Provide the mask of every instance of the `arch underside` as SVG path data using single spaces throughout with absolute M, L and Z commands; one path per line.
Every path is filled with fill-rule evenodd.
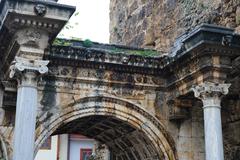
M 110 116 L 97 116 L 91 116 L 78 119 L 71 122 L 63 125 L 58 128 L 53 134 L 62 134 L 66 133 L 75 134 L 81 134 L 86 136 L 97 140 L 102 143 L 107 145 L 111 153 L 112 160 L 155 160 L 164 159 L 164 154 L 156 150 L 152 143 L 148 138 L 143 132 L 131 126 L 125 122 Z
M 154 116 L 150 114 L 141 107 L 124 100 L 111 97 L 103 97 L 98 95 L 96 96 L 83 98 L 70 104 L 66 107 L 58 114 L 53 115 L 50 119 L 47 120 L 42 117 L 39 119 L 45 122 L 36 128 L 40 134 L 36 141 L 36 151 L 38 149 L 47 137 L 51 135 L 68 133 L 81 134 L 97 140 L 102 143 L 107 145 L 110 150 L 113 160 L 176 160 L 175 153 L 174 144 L 168 142 L 169 138 L 163 126 Z

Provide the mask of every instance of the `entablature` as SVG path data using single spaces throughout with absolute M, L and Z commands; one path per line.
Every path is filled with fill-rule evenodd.
M 95 43 L 92 42 L 91 46 L 85 47 L 84 45 L 84 41 L 67 41 L 67 46 L 61 45 L 53 45 L 44 57 L 50 61 L 52 66 L 68 66 L 80 68 L 85 68 L 106 71 L 120 72 L 132 74 L 136 73 L 144 75 L 152 75 L 166 80 L 165 88 L 169 90 L 178 90 L 180 95 L 186 94 L 193 85 L 199 84 L 205 81 L 219 82 L 224 82 L 228 80 L 231 70 L 233 70 L 233 61 L 239 56 L 240 44 L 238 43 L 240 40 L 240 36 L 234 33 L 234 30 L 227 28 L 207 24 L 203 24 L 194 30 L 181 36 L 176 42 L 172 50 L 168 55 L 162 53 L 162 56 L 154 57 L 145 57 L 140 55 L 132 54 L 133 53 L 154 51 L 147 49 L 138 49 L 124 46 L 112 45 L 107 45 Z
M 152 75 L 159 75 L 163 74 L 162 69 L 167 60 L 166 56 L 154 57 L 146 57 L 138 55 L 129 54 L 122 52 L 111 53 L 111 50 L 105 50 L 93 48 L 80 47 L 72 46 L 52 46 L 50 50 L 46 55 L 45 59 L 49 59 L 53 65 L 63 65 L 77 67 L 97 69 L 103 69 L 107 70 L 124 72 L 129 73 L 136 73 Z M 149 52 L 152 50 L 143 49 L 139 49 L 135 52 Z M 131 48 L 128 49 L 131 50 Z M 118 49 L 121 47 L 117 48 Z
M 236 76 L 238 72 L 238 61 L 240 54 L 240 36 L 234 33 L 234 30 L 212 25 L 203 24 L 192 32 L 187 33 L 178 39 L 171 53 L 158 56 L 150 56 L 148 57 L 136 54 L 141 53 L 154 53 L 158 51 L 147 49 L 143 49 L 114 45 L 105 45 L 92 42 L 91 46 L 84 46 L 84 41 L 68 41 L 67 45 L 52 45 L 44 54 L 44 59 L 50 61 L 49 66 L 49 71 L 48 75 L 43 76 L 43 80 L 39 85 L 40 88 L 49 84 L 54 88 L 64 89 L 67 90 L 76 88 L 89 87 L 94 88 L 107 86 L 141 90 L 159 90 L 173 93 L 176 98 L 188 94 L 193 85 L 197 85 L 207 81 L 210 82 L 220 83 L 236 81 Z M 230 93 L 235 94 L 231 90 L 237 86 L 234 83 L 230 89 Z
M 15 57 L 20 52 L 30 52 L 26 54 L 37 54 L 34 52 L 41 52 L 38 54 L 43 54 L 45 47 L 50 41 L 50 44 L 67 22 L 75 10 L 75 7 L 73 7 L 56 3 L 47 1 L 35 0 L 2 0 L 0 3 L 0 45 L 1 43 L 0 52 L 0 77 L 2 81 L 6 77 L 5 73 L 7 73 L 10 66 Z
M 206 82 L 222 83 L 231 81 L 231 71 L 235 70 L 233 63 L 236 58 L 240 55 L 240 46 L 239 42 L 240 40 L 240 36 L 234 32 L 234 30 L 226 28 L 213 25 L 203 24 L 198 28 L 183 37 L 183 39 L 179 43 L 181 46 L 179 50 L 169 54 L 170 55 L 174 55 L 170 60 L 169 64 L 167 65 L 168 69 L 167 87 L 169 91 L 172 91 L 176 93 L 176 96 L 188 94 L 193 85 L 197 85 Z

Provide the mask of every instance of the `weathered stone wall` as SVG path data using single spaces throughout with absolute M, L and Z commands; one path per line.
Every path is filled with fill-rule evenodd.
M 176 140 L 176 144 L 178 152 L 179 159 L 182 160 L 204 160 L 205 153 L 204 146 L 204 128 L 203 115 L 202 104 L 200 103 L 196 103 L 190 110 L 190 117 L 181 123 L 181 121 L 177 122 L 182 124 L 180 126 L 179 124 L 179 129 L 178 136 Z
M 149 117 L 141 117 L 136 113 L 141 110 L 141 108 L 131 109 L 130 103 L 143 108 L 151 115 L 155 115 L 158 114 L 155 109 L 156 96 L 156 88 L 164 84 L 164 80 L 159 77 L 157 83 L 153 80 L 156 76 L 147 75 L 116 72 L 104 70 L 99 70 L 69 67 L 65 66 L 51 66 L 49 69 L 50 78 L 40 84 L 37 130 L 37 146 L 41 143 L 42 138 L 46 138 L 43 132 L 47 132 L 47 134 L 55 134 L 66 133 L 64 129 L 58 125 L 62 125 L 69 121 L 69 116 L 72 121 L 82 117 L 75 117 L 87 114 L 95 116 L 101 114 L 108 116 L 108 112 L 111 113 L 111 116 L 120 118 L 124 116 L 130 124 L 134 126 L 139 123 L 137 126 L 142 126 L 143 130 L 151 125 L 151 129 L 156 132 L 159 137 L 162 134 L 155 128 L 151 124 L 148 119 Z M 129 139 L 129 144 L 124 148 L 131 147 L 131 143 L 140 150 L 146 151 L 141 143 L 145 143 L 145 140 L 141 141 L 142 139 L 138 138 L 139 136 L 143 137 L 142 132 L 132 132 L 128 134 L 122 133 L 122 136 L 115 138 L 122 141 L 121 138 Z M 138 156 L 143 157 L 138 159 L 147 159 L 148 156 L 155 156 L 154 149 L 150 149 L 153 153 L 147 156 L 148 152 Z M 137 121 L 132 122 L 132 116 L 137 117 Z M 175 148 L 174 143 L 168 146 Z M 76 128 L 76 124 L 74 122 L 74 126 L 69 128 Z M 167 145 L 162 139 L 163 146 Z M 122 124 L 119 123 L 114 130 Z M 110 130 L 109 133 L 115 135 L 119 133 L 111 133 Z M 140 123 L 144 118 L 144 124 Z M 89 126 L 89 123 L 87 128 L 95 128 Z M 56 132 L 56 125 L 59 128 Z M 51 77 L 52 75 L 56 75 L 58 76 Z M 97 133 L 93 132 L 96 137 Z M 107 99 L 102 97 L 110 97 Z M 158 153 L 163 157 L 162 153 Z M 121 109 L 121 115 L 117 115 L 120 113 Z M 120 150 L 117 152 L 121 153 Z M 109 146 L 110 141 L 108 143 Z
M 167 92 L 156 92 L 156 88 L 154 86 L 158 87 L 165 82 L 158 77 L 159 81 L 156 83 L 152 82 L 153 77 L 139 74 L 131 74 L 106 71 L 102 73 L 92 69 L 75 68 L 63 66 L 49 67 L 50 71 L 50 74 L 58 75 L 47 80 L 39 84 L 38 114 L 37 131 L 36 130 L 37 139 L 40 140 L 44 134 L 42 132 L 52 133 L 55 128 L 51 126 L 51 119 L 54 123 L 56 117 L 56 121 L 61 117 L 61 123 L 64 123 L 64 119 L 78 115 L 79 110 L 76 105 L 72 105 L 73 102 L 77 104 L 79 99 L 83 99 L 85 97 L 89 97 L 101 95 L 114 96 L 125 100 L 137 105 L 141 106 L 151 114 L 159 118 L 160 122 L 163 123 L 164 127 L 172 139 L 171 147 L 176 148 L 177 154 L 180 160 L 195 160 L 197 159 L 202 160 L 204 156 L 203 122 L 201 104 L 197 103 L 191 108 L 189 108 L 189 116 L 185 119 L 169 121 L 169 110 L 167 102 L 168 94 Z M 7 127 L 1 131 L 8 140 L 11 141 L 13 133 L 11 128 Z M 117 105 L 107 102 L 108 111 L 116 112 L 111 108 L 122 108 Z M 100 82 L 106 81 L 113 82 L 113 78 L 115 80 L 113 86 L 111 87 Z M 125 86 L 120 83 L 120 81 L 128 81 L 129 85 Z M 140 133 L 128 134 L 132 139 Z M 90 107 L 86 104 L 82 104 L 79 108 Z M 132 110 L 124 110 L 136 116 Z M 146 127 L 149 123 L 146 118 L 145 123 Z M 159 131 L 152 127 L 152 128 L 156 133 Z M 94 102 L 100 106 L 101 102 Z M 140 143 L 137 148 L 143 147 Z M 130 86 L 135 83 L 135 88 Z M 77 76 L 78 81 L 74 81 Z M 123 77 L 129 77 L 124 79 Z M 123 104 L 129 107 L 129 105 Z M 65 116 L 60 116 L 62 114 Z
M 225 155 L 225 159 L 228 160 L 235 160 L 239 159 L 240 155 L 240 101 L 238 100 L 229 100 L 227 106 L 226 103 L 224 103 L 222 104 L 226 107 L 223 107 L 222 115 L 223 127 L 224 147 Z
M 240 32 L 240 0 L 234 0 L 169 0 L 111 0 L 110 11 L 110 34 L 111 32 L 110 42 L 133 46 L 154 48 L 163 51 L 168 52 L 178 36 L 202 23 L 207 23 L 220 25 L 232 28 L 238 33 Z M 176 142 L 176 146 L 179 158 L 184 160 L 193 159 L 204 159 L 204 145 L 202 112 L 201 105 L 198 105 L 193 107 L 187 120 L 173 122 L 166 120 L 167 129 L 171 134 Z M 223 99 L 223 105 L 222 113 L 225 159 L 232 160 L 239 159 L 240 147 L 240 117 L 239 102 L 233 100 L 231 105 L 231 100 L 227 99 Z M 162 107 L 161 113 L 164 113 L 161 118 L 168 113 L 164 112 Z M 161 104 L 157 106 L 161 108 Z
M 199 24 L 205 23 L 217 24 L 233 28 L 235 28 L 239 33 L 240 29 L 240 0 L 111 0 L 110 11 L 110 34 L 111 32 L 110 42 L 115 43 L 134 46 L 149 47 L 164 51 L 168 51 L 170 47 L 178 36 L 186 31 L 193 28 Z
M 178 118 L 170 120 L 169 116 L 169 106 L 170 105 L 166 104 L 166 100 L 170 97 L 169 94 L 164 95 L 159 93 L 158 92 L 156 99 L 156 112 L 158 117 L 159 117 L 166 127 L 167 131 L 170 133 L 173 138 L 175 142 L 177 153 L 179 160 L 204 160 L 205 151 L 204 150 L 204 128 L 203 115 L 202 104 L 200 101 L 196 100 L 195 101 L 190 108 L 187 108 L 188 115 L 184 118 Z

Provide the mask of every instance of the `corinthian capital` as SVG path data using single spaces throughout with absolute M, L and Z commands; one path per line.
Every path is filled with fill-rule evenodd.
M 195 97 L 201 99 L 203 103 L 203 108 L 215 107 L 216 108 L 221 108 L 221 99 L 222 95 L 226 95 L 230 86 L 230 84 L 222 84 L 207 82 L 204 83 L 200 85 L 192 87 L 192 91 L 194 92 Z
M 14 62 L 10 68 L 10 78 L 16 77 L 18 81 L 18 85 L 21 86 L 28 86 L 35 87 L 37 86 L 38 76 L 39 74 L 43 74 L 48 72 L 47 63 L 48 65 L 49 61 L 37 60 L 29 60 L 24 58 L 16 57 Z
M 31 72 L 37 72 L 41 74 L 47 73 L 48 72 L 48 68 L 47 65 L 49 62 L 50 61 L 38 60 L 29 60 L 24 58 L 18 57 L 17 58 L 16 56 L 15 61 L 11 67 L 10 68 L 10 78 L 13 78 L 16 72 L 30 71 Z
M 193 87 L 192 90 L 193 91 L 196 98 L 200 98 L 200 99 L 208 97 L 219 96 L 228 94 L 229 88 L 231 84 L 221 84 L 209 82 L 205 82 L 205 83 Z

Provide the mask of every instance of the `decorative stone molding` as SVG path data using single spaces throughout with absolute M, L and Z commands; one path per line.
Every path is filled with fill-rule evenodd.
M 169 115 L 169 120 L 183 120 L 188 118 L 189 116 L 189 112 L 187 108 L 189 108 L 193 105 L 192 104 L 190 100 L 181 100 L 177 99 L 175 100 L 170 100 L 167 102 Z
M 16 56 L 15 61 L 11 67 L 10 68 L 10 78 L 12 78 L 16 75 L 17 78 L 20 74 L 21 75 L 20 78 L 18 78 L 20 84 L 30 85 L 31 84 L 35 84 L 36 82 L 36 75 L 37 73 L 44 74 L 48 72 L 48 68 L 47 65 L 49 62 L 50 61 L 38 60 L 29 60 L 24 58 L 18 57 L 17 58 Z M 25 74 L 22 73 L 25 72 Z M 18 73 L 17 75 L 15 74 Z
M 31 50 L 26 52 L 35 52 L 33 51 L 37 49 L 41 50 L 45 50 L 43 49 L 47 48 L 49 39 L 49 34 L 45 31 L 40 29 L 36 29 L 37 26 L 33 26 L 32 28 L 30 27 L 23 29 L 17 31 L 15 35 L 16 40 L 19 44 L 21 47 L 21 48 L 25 47 L 27 48 L 31 48 Z
M 38 60 L 34 60 L 32 61 L 24 58 L 18 57 L 16 57 L 15 60 L 16 60 L 14 64 L 10 67 L 11 72 L 10 73 L 10 78 L 13 78 L 14 74 L 15 74 L 16 70 L 21 72 L 25 70 L 32 71 L 36 71 L 40 73 L 41 74 L 47 73 L 48 72 L 48 68 L 47 65 L 49 62 L 50 61 Z
M 233 35 L 226 35 L 222 37 L 222 45 L 225 46 L 231 46 L 231 44 L 233 40 Z
M 44 16 L 45 15 L 47 11 L 47 7 L 44 5 L 42 4 L 38 4 L 34 7 L 34 11 L 36 15 L 40 16 Z
M 3 2 L 1 2 L 1 6 L 2 8 L 0 12 L 0 18 L 3 23 L 14 32 L 19 29 L 23 27 L 28 27 L 33 25 L 38 27 L 39 28 L 47 30 L 55 37 L 58 32 L 60 31 L 67 21 L 75 11 L 75 8 L 70 6 L 64 6 L 60 4 L 53 2 L 53 0 L 49 1 L 44 0 L 38 1 L 32 0 L 34 1 L 27 1 L 23 0 L 19 1 L 12 1 L 12 0 L 7 3 Z M 56 30 L 52 30 L 52 26 L 54 26 Z M 20 25 L 15 25 L 17 23 Z M 18 18 L 21 17 L 20 19 Z M 50 22 L 52 23 L 47 23 Z
M 4 90 L 7 91 L 11 91 L 16 92 L 17 84 L 16 82 L 12 80 L 13 81 L 8 80 L 10 81 L 2 81 L 2 85 L 4 86 Z
M 154 58 L 156 57 L 150 57 L 144 58 L 143 56 L 135 55 L 131 55 L 111 54 L 95 48 L 89 48 L 69 46 L 70 47 L 58 46 L 52 46 L 49 55 L 47 55 L 50 60 L 53 57 L 58 57 L 58 59 L 62 59 L 74 61 L 79 61 L 77 60 L 92 62 L 96 62 L 110 64 L 117 64 L 125 66 L 138 67 L 142 67 L 150 69 L 156 69 L 163 68 L 166 62 L 166 57 L 160 57 Z
M 220 106 L 220 100 L 222 95 L 224 95 L 228 94 L 229 88 L 231 84 L 219 84 L 210 82 L 206 82 L 200 85 L 196 86 L 195 85 L 192 89 L 193 93 L 194 91 L 194 96 L 197 98 L 201 99 L 203 101 L 204 105 L 203 105 L 204 107 L 209 106 Z M 207 103 L 206 101 L 207 99 Z
M 2 135 L 0 135 L 0 159 L 3 160 L 1 159 L 5 160 L 9 160 L 7 147 L 5 142 L 4 141 L 4 137 L 3 139 Z

